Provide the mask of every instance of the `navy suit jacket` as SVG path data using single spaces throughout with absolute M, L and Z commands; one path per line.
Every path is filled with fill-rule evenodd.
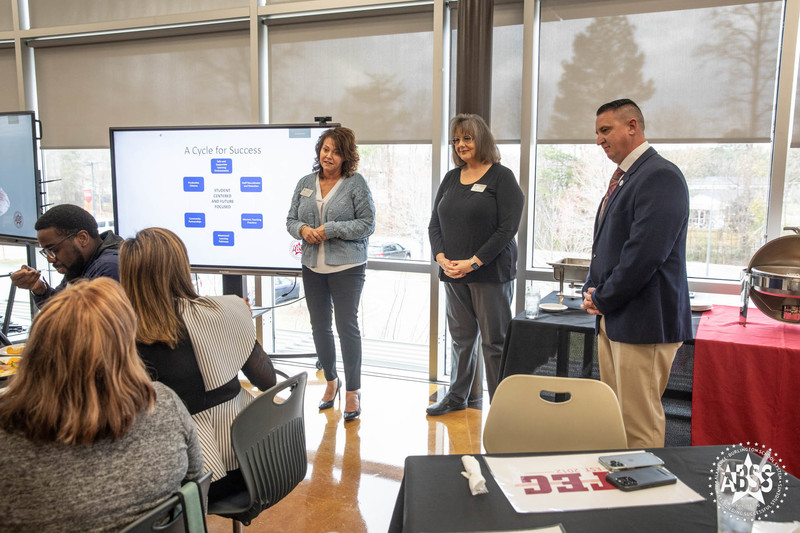
M 651 147 L 640 156 L 623 176 L 608 201 L 602 219 L 596 217 L 590 269 L 584 290 L 594 286 L 593 301 L 606 318 L 606 333 L 610 340 L 631 344 L 646 344 L 681 342 L 692 338 L 691 316 L 686 268 L 686 244 L 689 208 L 689 195 L 685 178 L 677 166 L 663 158 Z M 599 317 L 595 328 L 599 330 Z

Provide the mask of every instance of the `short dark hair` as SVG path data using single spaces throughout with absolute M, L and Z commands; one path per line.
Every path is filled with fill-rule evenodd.
M 84 230 L 93 238 L 99 238 L 98 226 L 96 221 L 92 215 L 82 208 L 71 204 L 61 204 L 53 207 L 39 217 L 35 224 L 35 230 L 40 230 L 50 228 L 54 228 L 58 235 L 66 235 Z
M 636 103 L 630 99 L 624 98 L 606 103 L 599 107 L 596 113 L 596 117 L 607 111 L 619 112 L 621 110 L 626 112 L 634 118 L 635 118 L 639 124 L 639 128 L 643 133 L 645 128 L 645 123 L 642 111 Z
M 482 163 L 499 163 L 501 159 L 500 153 L 492 133 L 489 127 L 481 116 L 474 114 L 461 113 L 455 116 L 450 122 L 449 132 L 451 141 L 456 136 L 457 131 L 461 131 L 463 136 L 472 136 L 476 146 L 475 157 Z M 458 167 L 462 167 L 467 164 L 459 157 L 455 148 L 450 141 L 453 163 Z
M 333 141 L 343 160 L 341 171 L 342 177 L 349 177 L 358 169 L 359 157 L 355 134 L 353 130 L 349 128 L 339 126 L 327 130 L 320 135 L 315 148 L 316 152 L 316 156 L 313 171 L 318 173 L 322 168 L 320 162 L 320 155 L 322 147 L 326 139 L 331 138 Z

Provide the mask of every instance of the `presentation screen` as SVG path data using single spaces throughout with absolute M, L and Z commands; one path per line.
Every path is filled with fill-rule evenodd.
M 33 112 L 0 113 L 0 242 L 20 243 L 35 242 L 37 238 L 34 226 L 39 214 L 41 206 L 36 147 L 35 117 Z
M 300 242 L 287 234 L 285 222 L 293 192 L 299 179 L 313 170 L 317 137 L 330 126 L 282 126 L 137 128 L 111 128 L 110 135 L 115 220 L 118 233 L 127 239 L 146 227 L 165 227 L 177 233 L 187 246 L 190 262 L 194 270 L 236 274 L 254 272 L 298 272 L 300 268 Z

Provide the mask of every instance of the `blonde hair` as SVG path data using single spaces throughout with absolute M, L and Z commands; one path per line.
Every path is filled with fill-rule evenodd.
M 121 283 L 130 301 L 139 322 L 136 338 L 138 342 L 149 344 L 161 341 L 173 349 L 186 336 L 185 327 L 178 308 L 178 300 L 182 298 L 193 300 L 199 298 L 192 284 L 190 265 L 186 248 L 182 240 L 172 231 L 162 228 L 148 228 L 138 232 L 134 238 L 125 239 L 119 251 L 119 267 Z
M 156 394 L 135 346 L 136 317 L 120 285 L 109 277 L 92 280 L 78 280 L 49 300 L 34 320 L 17 373 L 4 394 L 0 395 L 0 427 L 10 432 L 18 431 L 30 440 L 70 444 L 88 444 L 106 438 L 117 439 L 126 434 L 140 413 L 153 411 Z

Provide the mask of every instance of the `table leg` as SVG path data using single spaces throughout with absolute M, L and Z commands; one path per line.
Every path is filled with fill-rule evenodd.
M 593 333 L 584 333 L 584 346 L 583 353 L 584 357 L 583 360 L 582 377 L 587 378 L 591 378 L 593 369 L 594 357 L 594 343 L 595 337 Z
M 557 331 L 558 339 L 558 343 L 556 365 L 556 376 L 565 377 L 569 377 L 569 364 L 570 352 L 569 345 L 570 337 L 569 339 L 570 332 L 566 331 Z

